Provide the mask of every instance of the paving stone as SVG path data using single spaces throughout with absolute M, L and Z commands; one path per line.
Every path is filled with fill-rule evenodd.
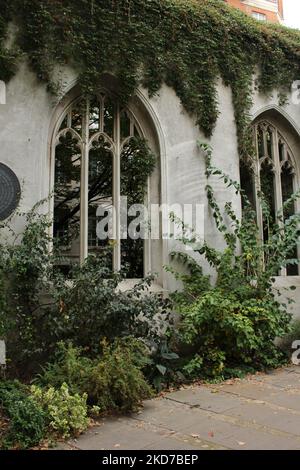
M 145 447 L 145 449 L 158 450 L 227 450 L 227 448 L 220 445 L 216 443 L 206 442 L 208 441 L 193 438 L 183 435 L 176 435 L 171 438 L 165 438 Z
M 88 432 L 77 439 L 70 441 L 70 445 L 76 446 L 79 450 L 117 450 L 134 449 L 139 450 L 150 444 L 163 438 L 164 434 L 163 433 L 159 434 L 160 430 L 153 431 L 152 429 L 145 428 L 141 423 L 128 419 L 128 421 L 119 425 L 115 422 L 111 423 L 107 422 L 101 426 L 93 428 Z
M 193 419 L 194 411 L 190 406 L 179 403 L 170 400 L 164 399 L 160 399 L 162 400 L 157 400 L 152 403 L 147 403 L 145 407 L 142 411 L 137 414 L 133 414 L 133 418 L 144 421 L 153 425 L 163 427 L 170 430 L 179 430 L 188 425 L 190 419 Z
M 219 415 L 213 415 L 208 418 L 202 416 L 197 419 L 196 416 L 193 424 L 191 428 L 186 428 L 182 431 L 187 434 L 191 433 L 200 435 L 199 437 L 232 449 L 267 449 L 271 450 L 282 449 L 300 449 L 300 440 L 295 436 L 282 434 L 263 429 L 258 429 L 257 424 L 261 424 L 258 420 L 253 424 L 251 418 L 248 422 L 246 413 L 241 413 L 241 422 L 233 422 L 232 417 L 232 409 L 230 415 L 222 417 L 225 421 L 221 421 Z M 294 434 L 290 428 L 283 423 L 282 431 Z M 298 416 L 297 419 L 293 424 L 299 426 L 300 420 Z M 272 425 L 272 418 L 267 422 Z M 202 413 L 198 409 L 197 413 Z
M 190 436 L 198 436 L 202 439 L 214 442 L 212 438 L 216 433 L 225 435 L 226 436 L 231 433 L 231 424 L 223 421 L 216 418 L 218 415 L 211 411 L 189 406 L 184 404 L 174 402 L 170 400 L 163 400 L 155 410 L 155 412 L 150 412 L 142 413 L 137 416 L 137 419 L 145 421 L 151 425 L 186 434 Z
M 277 371 L 271 374 L 260 376 L 255 379 L 263 383 L 270 384 L 281 389 L 296 389 L 300 390 L 300 374 L 289 371 L 285 369 L 279 372 Z
M 231 385 L 225 384 L 216 386 L 212 386 L 214 390 L 219 390 L 226 393 L 236 395 L 243 398 L 256 399 L 264 399 L 264 400 L 268 399 L 268 401 L 275 395 L 279 393 L 277 387 L 273 387 L 268 384 L 262 384 L 259 382 L 253 382 L 246 383 L 248 382 L 235 383 Z
M 165 439 L 162 441 L 156 442 L 144 448 L 146 450 L 197 450 L 201 449 L 202 451 L 201 447 L 193 446 L 183 441 L 177 441 L 169 439 Z M 209 445 L 204 449 L 207 450 L 211 450 Z
M 282 393 L 282 392 L 275 394 L 274 393 L 271 397 L 266 396 L 265 400 L 271 403 L 288 409 L 298 411 L 300 414 L 300 390 L 289 390 Z M 300 422 L 299 425 L 300 427 Z
M 300 414 L 294 414 L 288 410 L 273 409 L 266 404 L 254 403 L 248 403 L 231 410 L 231 415 L 235 416 L 256 424 L 267 426 L 271 428 L 295 435 L 296 436 L 300 436 Z
M 168 394 L 167 393 L 166 398 L 178 401 L 187 404 L 218 413 L 223 413 L 240 404 L 239 398 L 233 395 L 231 396 L 221 391 L 215 392 L 216 390 L 205 387 L 197 387 L 189 388 Z
M 300 440 L 292 437 L 273 434 L 266 431 L 242 427 L 244 428 L 233 429 L 232 435 L 222 440 L 224 444 L 231 449 L 240 450 L 300 450 Z

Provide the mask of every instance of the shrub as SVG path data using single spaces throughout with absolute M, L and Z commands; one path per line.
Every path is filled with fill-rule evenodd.
M 151 340 L 159 341 L 159 334 L 154 332 L 154 326 L 157 322 L 154 317 L 158 314 L 165 316 L 164 320 L 168 321 L 167 314 L 168 302 L 162 299 L 159 295 L 147 292 L 153 279 L 149 277 L 138 282 L 134 287 L 123 292 L 118 289 L 118 285 L 125 277 L 121 274 L 116 274 L 101 265 L 101 258 L 91 256 L 86 261 L 84 265 L 75 269 L 73 273 L 72 282 L 64 285 L 59 284 L 59 293 L 61 313 L 68 319 L 65 332 L 65 338 L 71 339 L 75 345 L 88 349 L 91 354 L 98 355 L 101 351 L 100 341 L 105 338 L 112 342 L 115 338 L 129 335 Z
M 69 437 L 74 434 L 78 434 L 86 429 L 89 423 L 89 420 L 87 416 L 87 405 L 86 403 L 87 397 L 86 393 L 81 396 L 77 394 L 71 395 L 68 388 L 67 384 L 63 383 L 59 389 L 52 387 L 45 389 L 32 385 L 30 390 L 31 392 L 31 398 L 37 405 L 43 409 L 46 417 L 46 421 L 49 431 L 64 438 Z
M 38 214 L 36 206 L 30 212 L 25 215 L 26 227 L 21 239 L 10 228 L 9 222 L 3 226 L 3 234 L 7 230 L 11 237 L 19 242 L 15 244 L 8 242 L 2 237 L 0 243 L 0 287 L 1 303 L 0 316 L 1 334 L 6 340 L 10 358 L 9 366 L 13 374 L 34 369 L 37 363 L 50 349 L 59 333 L 59 310 L 55 316 L 48 306 L 43 305 L 41 293 L 51 291 L 51 285 L 53 264 L 49 251 L 50 238 L 46 235 L 49 228 L 49 222 L 47 218 Z M 1 292 L 1 278 L 3 287 Z M 19 214 L 21 218 L 25 214 Z
M 3 412 L 9 419 L 9 425 L 2 440 L 1 448 L 19 448 L 23 449 L 37 445 L 44 439 L 46 431 L 46 416 L 41 406 L 34 401 L 29 395 L 25 387 L 18 382 L 0 382 L 0 402 Z
M 137 408 L 143 399 L 149 398 L 152 393 L 150 386 L 146 382 L 141 370 L 147 361 L 147 355 L 145 347 L 141 342 L 133 338 L 117 339 L 113 344 L 102 342 L 102 356 L 98 359 L 91 359 L 82 355 L 83 351 L 69 344 L 67 345 L 61 344 L 56 361 L 47 365 L 43 373 L 38 380 L 41 385 L 49 384 L 56 387 L 61 386 L 65 380 L 68 384 L 71 393 L 87 393 L 89 405 L 98 405 L 101 412 L 108 411 L 131 411 Z
M 112 410 L 126 412 L 136 410 L 143 400 L 152 397 L 152 392 L 151 387 L 146 382 L 140 367 L 144 366 L 143 357 L 145 352 L 142 344 L 136 340 L 128 339 L 130 340 L 118 340 L 111 346 L 104 344 L 103 351 L 103 356 L 100 361 L 96 364 L 89 382 L 88 394 L 92 401 L 99 406 L 101 410 Z
M 55 353 L 57 343 L 62 340 L 71 340 L 74 345 L 86 348 L 90 356 L 96 357 L 101 351 L 101 341 L 106 337 L 110 342 L 119 337 L 130 335 L 143 338 L 151 346 L 160 344 L 161 336 L 159 329 L 162 323 L 168 322 L 168 302 L 159 295 L 148 292 L 152 281 L 150 277 L 139 281 L 134 287 L 123 292 L 118 289 L 118 283 L 126 277 L 121 273 L 117 274 L 104 267 L 102 257 L 90 256 L 83 265 L 73 268 L 71 281 L 57 269 L 58 258 L 52 253 L 49 254 L 49 243 L 53 242 L 47 235 L 49 221 L 46 217 L 38 215 L 34 208 L 26 215 L 27 225 L 20 244 L 15 247 L 0 241 L 0 334 L 5 338 L 10 356 L 9 371 L 13 374 L 32 376 L 38 370 L 40 365 L 48 362 Z
M 92 370 L 94 366 L 94 361 L 90 358 L 83 356 L 83 352 L 82 348 L 74 347 L 71 342 L 60 342 L 53 362 L 47 364 L 42 373 L 35 378 L 33 382 L 39 386 L 44 387 L 51 386 L 57 388 L 61 387 L 65 382 L 68 386 L 69 390 L 72 394 L 83 394 L 86 390 L 88 378 L 92 374 Z
M 273 298 L 253 299 L 240 301 L 234 293 L 226 293 L 220 289 L 216 288 L 210 290 L 202 295 L 191 305 L 181 310 L 182 318 L 180 328 L 183 339 L 189 344 L 193 344 L 197 352 L 195 358 L 184 368 L 190 377 L 199 373 L 210 377 L 219 376 L 229 367 L 251 366 L 256 368 L 273 367 L 278 365 L 283 356 L 273 342 L 276 337 L 282 335 L 286 330 L 290 317 L 282 312 Z
M 158 391 L 182 381 L 184 378 L 178 367 L 179 360 L 179 356 L 176 351 L 177 347 L 173 340 L 175 339 L 174 330 L 172 329 L 165 331 L 165 336 L 151 353 L 151 354 L 145 368 L 143 370 L 147 379 L 155 388 Z
M 206 243 L 198 243 L 197 235 L 186 226 L 182 241 L 186 244 L 193 244 L 195 256 L 202 255 L 216 272 L 216 283 L 212 283 L 209 276 L 205 276 L 194 258 L 184 253 L 173 253 L 172 257 L 184 263 L 187 268 L 187 274 L 176 273 L 172 268 L 168 268 L 183 284 L 183 291 L 173 294 L 174 305 L 181 316 L 179 327 L 179 339 L 190 346 L 190 353 L 184 362 L 183 371 L 190 379 L 202 376 L 213 378 L 227 376 L 227 374 L 238 375 L 244 370 L 275 367 L 286 361 L 284 354 L 275 344 L 275 339 L 282 337 L 289 331 L 291 317 L 287 310 L 287 304 L 281 304 L 276 300 L 273 288 L 273 278 L 283 265 L 299 262 L 287 257 L 292 252 L 299 235 L 298 227 L 300 216 L 294 215 L 287 219 L 283 219 L 284 207 L 279 212 L 278 218 L 282 222 L 269 228 L 273 231 L 266 242 L 261 242 L 255 221 L 256 215 L 238 183 L 212 166 L 211 160 L 212 156 L 210 147 L 202 146 L 206 152 L 207 176 L 218 175 L 224 182 L 227 187 L 233 187 L 237 193 L 241 193 L 244 203 L 244 211 L 242 220 L 238 219 L 230 203 L 226 203 L 223 211 L 218 204 L 211 186 L 206 187 L 208 202 L 218 230 L 223 235 L 226 247 L 223 251 L 219 251 Z M 284 205 L 287 206 L 295 201 L 300 194 L 295 193 Z M 264 216 L 268 217 L 268 207 L 263 204 Z M 181 223 L 173 215 L 173 220 Z

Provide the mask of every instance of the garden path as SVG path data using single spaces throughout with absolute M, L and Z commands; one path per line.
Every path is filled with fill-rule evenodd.
M 106 450 L 136 450 L 140 449 L 173 450 L 257 449 L 296 449 L 300 450 L 300 367 L 295 366 L 278 370 L 267 374 L 257 374 L 241 380 L 231 380 L 218 384 L 205 385 L 199 384 L 182 388 L 177 391 L 166 393 L 160 397 L 146 402 L 143 409 L 137 413 L 126 417 L 112 417 L 103 419 L 76 440 L 71 440 L 66 444 L 60 444 L 59 449 Z

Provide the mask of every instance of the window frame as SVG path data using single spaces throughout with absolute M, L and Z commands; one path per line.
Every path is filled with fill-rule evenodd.
M 256 11 L 253 10 L 251 13 L 252 18 L 253 18 L 258 21 L 265 22 L 267 22 L 267 15 L 264 13 Z
M 121 107 L 116 95 L 105 89 L 101 89 L 97 95 L 100 100 L 104 99 L 101 95 L 108 96 L 113 100 L 115 107 L 113 138 L 104 132 L 102 123 L 99 131 L 89 136 L 89 110 L 92 97 L 86 99 L 82 125 L 82 137 L 71 125 L 69 120 L 68 126 L 61 130 L 61 126 L 69 113 L 83 97 L 77 94 L 63 109 L 57 118 L 53 130 L 51 145 L 51 187 L 54 188 L 55 172 L 55 151 L 60 136 L 70 132 L 78 140 L 78 144 L 81 148 L 80 203 L 80 234 L 79 238 L 80 248 L 80 263 L 83 263 L 87 257 L 89 252 L 89 235 L 88 231 L 89 215 L 88 187 L 89 183 L 89 152 L 93 141 L 103 135 L 105 139 L 111 143 L 113 158 L 113 189 L 112 198 L 115 209 L 113 222 L 114 230 L 113 261 L 113 270 L 118 272 L 121 268 L 120 206 L 121 166 L 121 156 L 123 148 L 134 135 L 134 128 L 136 128 L 141 138 L 146 139 L 146 135 L 142 125 L 130 107 Z M 144 241 L 144 253 L 143 257 L 144 271 L 144 276 L 151 272 L 151 239 Z M 129 136 L 122 140 L 121 136 L 120 121 L 120 117 L 123 111 L 127 112 L 130 118 L 131 123 Z M 146 207 L 150 208 L 150 196 L 151 176 L 148 177 L 145 200 Z M 51 211 L 54 217 L 54 197 L 52 198 Z M 53 236 L 54 220 L 52 216 L 53 222 L 51 230 Z
M 288 142 L 289 140 L 283 131 L 277 125 L 267 118 L 260 118 L 253 123 L 253 136 L 256 156 L 254 166 L 254 199 L 256 210 L 256 214 L 260 240 L 263 242 L 264 238 L 263 233 L 263 215 L 259 197 L 258 195 L 261 190 L 261 177 L 260 175 L 261 165 L 264 161 L 268 161 L 272 165 L 275 209 L 275 215 L 282 207 L 283 201 L 281 176 L 283 167 L 286 162 L 290 162 L 293 172 L 293 193 L 300 189 L 299 178 L 299 169 L 292 149 Z M 260 158 L 258 138 L 258 133 L 260 126 L 272 131 L 271 148 L 271 156 L 267 154 Z M 293 276 L 287 275 L 287 267 L 282 267 L 279 276 L 288 278 Z M 283 144 L 284 154 L 283 160 L 280 159 L 279 145 L 280 141 Z M 264 152 L 267 148 L 266 135 L 266 131 L 263 131 L 263 138 Z M 299 199 L 295 203 L 295 213 L 300 210 Z M 300 260 L 300 245 L 298 242 L 297 249 L 297 255 Z M 300 261 L 298 264 L 298 272 L 297 276 L 300 276 Z

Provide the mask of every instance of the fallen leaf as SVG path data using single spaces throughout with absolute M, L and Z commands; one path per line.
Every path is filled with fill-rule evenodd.
M 238 445 L 243 446 L 247 443 L 239 441 L 238 440 Z

